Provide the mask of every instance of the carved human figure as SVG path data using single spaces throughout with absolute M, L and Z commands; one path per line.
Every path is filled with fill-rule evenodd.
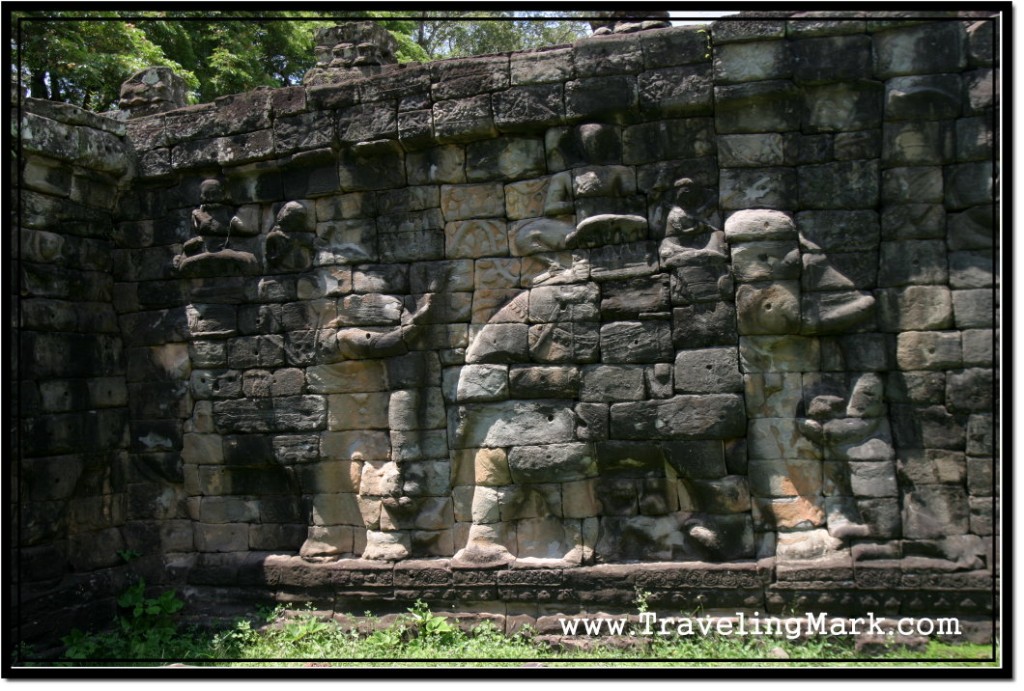
M 192 211 L 191 218 L 191 228 L 194 236 L 184 244 L 183 250 L 188 257 L 204 252 L 214 252 L 229 248 L 231 232 L 241 222 L 233 213 L 233 209 L 224 202 L 226 198 L 221 182 L 216 179 L 207 179 L 200 184 L 200 206 Z
M 705 260 L 718 261 L 728 260 L 728 251 L 724 232 L 710 225 L 703 216 L 712 202 L 708 200 L 708 196 L 692 179 L 683 177 L 675 181 L 671 197 L 672 204 L 666 216 L 664 237 L 659 248 L 659 257 L 663 266 L 670 268 L 687 264 L 698 263 Z
M 822 382 L 821 393 L 809 392 L 814 396 L 800 425 L 801 434 L 821 447 L 826 468 L 823 472 L 824 507 L 828 532 L 833 541 L 830 547 L 837 548 L 850 538 L 878 538 L 895 537 L 876 521 L 869 520 L 871 514 L 878 514 L 878 502 L 897 498 L 895 456 L 887 416 L 883 380 L 877 372 L 863 372 L 835 378 L 847 381 Z
M 308 268 L 312 264 L 313 250 L 312 234 L 307 229 L 308 213 L 305 206 L 298 202 L 293 201 L 285 204 L 278 212 L 275 224 L 268 234 L 265 243 L 265 256 L 268 268 L 283 271 L 300 271 Z
M 197 277 L 223 275 L 250 275 L 259 271 L 259 265 L 254 255 L 247 250 L 231 248 L 232 236 L 252 233 L 234 212 L 234 207 L 229 204 L 221 182 L 211 177 L 200 184 L 200 205 L 190 214 L 190 229 L 193 235 L 182 245 L 182 253 L 175 258 L 175 265 L 181 275 L 189 277 Z

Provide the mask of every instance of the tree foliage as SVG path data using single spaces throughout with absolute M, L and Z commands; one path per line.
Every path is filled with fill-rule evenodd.
M 121 82 L 136 71 L 153 64 L 165 64 L 181 72 L 181 65 L 172 59 L 134 22 L 119 20 L 114 12 L 80 12 L 56 11 L 48 12 L 45 21 L 29 16 L 36 13 L 22 12 L 22 20 L 17 28 L 18 46 L 16 61 L 32 96 L 74 103 L 85 108 L 106 109 L 117 99 Z
M 439 11 L 414 13 L 390 11 L 313 13 L 292 11 L 257 12 L 240 10 L 136 11 L 119 10 L 97 11 L 43 10 L 16 12 L 15 63 L 31 96 L 68 102 L 100 112 L 116 107 L 121 83 L 137 71 L 151 65 L 168 65 L 187 80 L 195 102 L 208 102 L 221 95 L 249 90 L 259 86 L 283 86 L 297 84 L 314 62 L 314 31 L 346 19 L 373 19 L 389 30 L 399 43 L 398 60 L 406 62 L 519 50 L 570 41 L 587 34 L 585 22 L 541 12 L 515 13 L 507 11 Z
M 235 11 L 209 11 L 205 12 L 161 12 L 159 17 L 142 23 L 156 44 L 164 50 L 165 54 L 195 76 L 198 86 L 197 101 L 206 102 L 222 95 L 249 90 L 259 86 L 279 87 L 298 83 L 303 75 L 313 64 L 313 35 L 316 28 L 333 22 L 297 18 L 297 12 L 261 13 L 260 18 L 253 18 L 253 12 Z
M 510 11 L 446 11 L 423 13 L 416 21 L 415 40 L 432 59 L 477 55 L 521 50 L 571 42 L 589 34 L 587 23 L 572 17 L 583 13 L 514 12 Z
M 102 12 L 20 12 L 20 68 L 33 96 L 65 101 L 102 111 L 115 106 L 121 83 L 137 70 L 152 65 L 168 65 L 187 80 L 198 103 L 260 86 L 283 86 L 296 83 L 313 63 L 313 33 L 316 28 L 333 22 L 296 18 L 296 12 L 261 13 L 257 18 L 252 11 L 112 11 Z

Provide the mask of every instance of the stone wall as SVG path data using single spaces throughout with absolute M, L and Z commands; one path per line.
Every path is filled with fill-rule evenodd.
M 54 610 L 64 610 L 68 625 L 80 625 L 113 615 L 112 593 L 118 589 L 120 551 L 132 547 L 123 530 L 133 511 L 126 485 L 130 409 L 124 343 L 114 307 L 113 212 L 121 190 L 127 187 L 132 166 L 123 126 L 93 114 L 59 104 L 33 102 L 21 112 L 17 207 L 11 242 L 18 260 L 12 278 L 19 329 L 15 356 L 18 378 L 14 405 L 19 422 L 13 442 L 17 460 L 9 463 L 17 509 L 12 530 L 19 548 L 14 574 L 22 633 L 29 638 L 52 629 Z M 85 588 L 98 596 L 87 602 L 77 596 Z
M 587 606 L 579 591 L 598 583 L 615 603 L 633 591 L 634 572 L 601 572 L 599 564 L 677 562 L 733 564 L 756 594 L 722 599 L 764 605 L 767 587 L 786 590 L 776 608 L 840 588 L 866 599 L 896 588 L 896 610 L 926 590 L 970 592 L 975 613 L 991 611 L 985 583 L 994 563 L 995 249 L 993 117 L 996 106 L 992 20 L 746 20 L 600 36 L 544 50 L 411 65 L 377 65 L 334 82 L 322 75 L 305 87 L 261 90 L 105 126 L 118 143 L 134 165 L 111 221 L 109 203 L 94 235 L 113 250 L 90 258 L 107 291 L 90 298 L 110 321 L 114 357 L 77 360 L 81 373 L 21 367 L 33 387 L 70 376 L 119 381 L 119 397 L 80 399 L 89 416 L 116 414 L 129 435 L 103 441 L 128 467 L 115 495 L 122 512 L 95 529 L 87 570 L 114 563 L 122 545 L 155 556 L 167 576 L 181 573 L 199 598 L 241 586 L 280 598 L 361 593 L 389 602 L 420 595 L 462 600 Z M 75 185 L 60 157 L 38 145 L 24 165 L 22 203 Z M 689 591 L 658 566 L 650 582 L 674 604 Z M 72 446 L 23 454 L 34 478 L 59 454 L 83 451 Z M 37 424 L 63 425 L 63 408 L 43 408 L 55 415 L 22 427 L 27 440 Z M 38 330 L 79 332 L 52 313 Z M 932 575 L 959 571 L 957 584 Z M 47 210 L 41 228 L 61 217 Z

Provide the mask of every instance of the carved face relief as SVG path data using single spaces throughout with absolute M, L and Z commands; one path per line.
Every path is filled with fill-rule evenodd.
M 207 179 L 202 182 L 200 188 L 200 199 L 203 204 L 210 204 L 223 202 L 225 198 L 221 182 L 215 179 Z

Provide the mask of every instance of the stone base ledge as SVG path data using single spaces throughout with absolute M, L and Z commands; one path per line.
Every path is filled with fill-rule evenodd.
M 998 597 L 991 571 L 957 571 L 954 562 L 915 559 L 857 562 L 842 557 L 802 562 L 778 562 L 774 559 L 723 563 L 683 562 L 637 563 L 548 568 L 518 564 L 490 569 L 454 568 L 450 559 L 407 560 L 394 563 L 352 559 L 312 562 L 293 555 L 249 552 L 196 555 L 187 575 L 188 595 L 194 603 L 217 591 L 230 602 L 231 593 L 245 591 L 244 601 L 252 602 L 253 595 L 268 602 L 305 603 L 336 612 L 400 612 L 419 599 L 437 610 L 457 610 L 540 616 L 550 612 L 635 612 L 641 599 L 652 611 L 695 613 L 757 611 L 767 614 L 826 612 L 831 616 L 862 616 L 868 612 L 888 616 L 943 612 L 952 615 L 991 615 Z

